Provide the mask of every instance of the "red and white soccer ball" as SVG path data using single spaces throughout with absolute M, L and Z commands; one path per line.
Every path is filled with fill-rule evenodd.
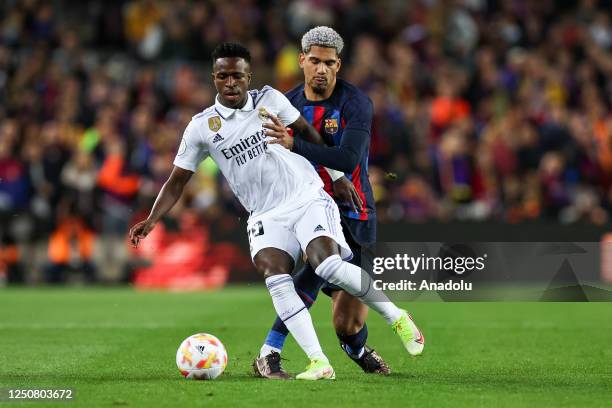
M 199 333 L 191 336 L 183 341 L 177 351 L 176 358 L 177 367 L 182 375 L 187 379 L 210 380 L 217 378 L 223 373 L 227 364 L 228 358 L 226 350 L 224 346 L 218 338 L 210 334 L 204 333 Z

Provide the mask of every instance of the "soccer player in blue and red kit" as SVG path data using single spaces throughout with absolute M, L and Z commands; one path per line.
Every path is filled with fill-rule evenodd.
M 296 137 L 280 136 L 282 145 L 312 161 L 325 185 L 325 189 L 336 201 L 340 210 L 344 233 L 354 255 L 350 262 L 361 267 L 361 247 L 376 242 L 376 213 L 374 199 L 368 177 L 368 158 L 372 117 L 372 102 L 361 90 L 336 76 L 341 64 L 339 56 L 343 45 L 342 38 L 330 27 L 316 27 L 305 34 L 302 39 L 302 51 L 299 62 L 305 76 L 305 82 L 287 93 L 287 98 L 318 131 L 326 145 L 313 144 Z M 366 345 L 368 331 L 365 322 L 368 311 L 367 306 L 337 286 L 329 284 L 317 275 L 308 262 L 294 276 L 295 288 L 307 307 L 313 304 L 320 289 L 332 298 L 333 318 L 334 327 L 342 348 L 365 372 L 389 374 L 390 370 L 380 355 Z M 277 317 L 253 366 L 256 375 L 266 378 L 280 379 L 290 377 L 281 367 L 280 356 L 288 331 L 282 321 Z M 324 167 L 341 171 L 336 174 L 329 174 Z

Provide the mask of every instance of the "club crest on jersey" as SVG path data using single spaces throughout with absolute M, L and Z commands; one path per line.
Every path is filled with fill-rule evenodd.
M 258 114 L 259 119 L 264 122 L 268 119 L 270 115 L 268 111 L 263 107 L 262 107 L 258 109 L 259 113 Z
M 221 127 L 222 126 L 221 119 L 219 116 L 215 116 L 208 119 L 208 121 L 209 129 L 214 132 L 217 132 Z
M 328 118 L 324 120 L 324 128 L 326 132 L 333 135 L 333 134 L 337 133 L 338 129 L 338 120 L 335 118 Z

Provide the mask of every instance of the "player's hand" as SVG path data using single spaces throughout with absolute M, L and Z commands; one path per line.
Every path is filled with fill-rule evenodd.
M 340 201 L 340 202 L 348 204 L 352 208 L 354 212 L 359 212 L 363 207 L 363 202 L 361 199 L 352 182 L 345 177 L 342 177 L 333 182 L 334 197 Z
M 289 133 L 287 128 L 276 116 L 272 114 L 268 114 L 268 118 L 272 121 L 271 122 L 267 122 L 262 125 L 266 130 L 265 132 L 266 136 L 270 136 L 274 139 L 268 142 L 268 144 L 279 144 L 289 150 L 293 150 L 294 139 Z
M 130 229 L 129 234 L 129 238 L 132 244 L 136 249 L 141 239 L 144 239 L 151 231 L 155 227 L 155 223 L 148 220 L 144 220 L 136 224 Z

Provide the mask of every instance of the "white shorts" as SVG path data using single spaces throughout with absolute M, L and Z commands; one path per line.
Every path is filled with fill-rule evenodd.
M 333 239 L 340 247 L 340 256 L 345 260 L 350 260 L 353 254 L 343 235 L 339 211 L 335 201 L 322 189 L 307 193 L 313 198 L 293 207 L 289 206 L 281 210 L 272 210 L 258 216 L 253 216 L 248 219 L 247 229 L 252 260 L 260 250 L 270 247 L 279 249 L 289 254 L 295 262 L 300 256 L 301 251 L 305 253 L 307 245 L 315 238 L 322 236 L 327 236 Z

